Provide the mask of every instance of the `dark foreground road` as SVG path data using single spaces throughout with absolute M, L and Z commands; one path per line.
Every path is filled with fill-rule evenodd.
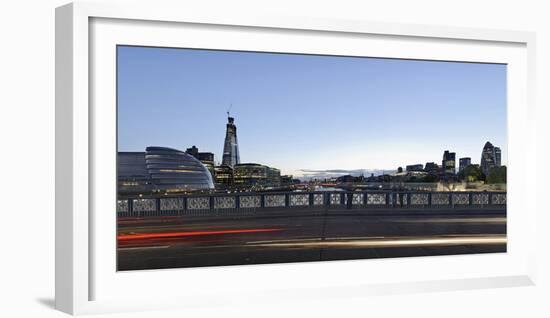
M 246 264 L 255 264 L 373 258 L 506 252 L 506 210 L 492 210 L 484 209 L 479 211 L 465 210 L 437 210 L 423 211 L 407 210 L 396 213 L 390 210 L 369 211 L 347 210 L 325 212 L 321 211 L 302 213 L 298 211 L 284 211 L 254 216 L 229 217 L 225 216 L 192 217 L 120 218 L 118 228 L 118 270 L 153 269 Z

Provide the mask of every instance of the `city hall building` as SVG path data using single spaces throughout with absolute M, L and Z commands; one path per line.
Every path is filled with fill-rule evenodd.
M 185 193 L 205 191 L 210 191 L 214 189 L 214 183 L 211 173 L 203 163 L 193 156 L 183 151 L 165 147 L 147 147 L 145 152 L 118 152 L 118 164 L 117 175 L 118 193 L 121 195 L 128 194 L 132 194 L 179 193 Z

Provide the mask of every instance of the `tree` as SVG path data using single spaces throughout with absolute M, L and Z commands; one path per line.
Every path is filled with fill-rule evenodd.
M 428 174 L 423 178 L 422 182 L 433 183 L 433 182 L 437 182 L 439 179 L 436 175 L 432 174 Z
M 487 183 L 490 184 L 506 184 L 507 172 L 506 166 L 502 166 L 500 167 L 494 167 L 490 169 L 487 178 Z
M 468 182 L 473 182 L 480 181 L 484 179 L 484 176 L 482 172 L 480 167 L 477 165 L 469 165 L 465 167 L 463 171 L 461 171 L 464 180 Z

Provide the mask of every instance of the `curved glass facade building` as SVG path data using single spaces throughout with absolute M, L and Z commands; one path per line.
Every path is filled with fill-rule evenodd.
M 145 159 L 145 152 L 118 152 L 117 157 L 117 177 L 118 191 L 121 192 L 137 194 L 151 192 L 152 188 L 150 177 L 146 168 Z
M 501 166 L 501 149 L 492 145 L 488 140 L 483 148 L 481 156 L 480 164 L 482 172 L 487 176 L 492 168 Z
M 158 190 L 170 192 L 175 192 L 213 189 L 214 186 L 211 174 L 207 168 L 196 158 L 182 151 L 170 148 L 162 147 L 146 147 L 145 159 L 146 168 L 151 178 L 152 183 Z
M 214 185 L 212 176 L 209 170 L 197 159 L 191 155 L 179 150 L 165 147 L 147 147 L 145 153 L 132 153 L 131 156 L 124 153 L 119 153 L 118 158 L 118 181 L 120 193 L 154 192 L 167 193 L 189 192 L 209 190 L 214 189 Z

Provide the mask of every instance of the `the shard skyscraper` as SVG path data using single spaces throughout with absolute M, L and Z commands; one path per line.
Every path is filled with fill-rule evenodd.
M 240 163 L 238 144 L 237 140 L 236 127 L 234 123 L 234 118 L 229 116 L 228 112 L 228 122 L 226 126 L 226 135 L 224 144 L 224 148 L 222 161 L 222 165 L 226 165 L 232 167 Z

